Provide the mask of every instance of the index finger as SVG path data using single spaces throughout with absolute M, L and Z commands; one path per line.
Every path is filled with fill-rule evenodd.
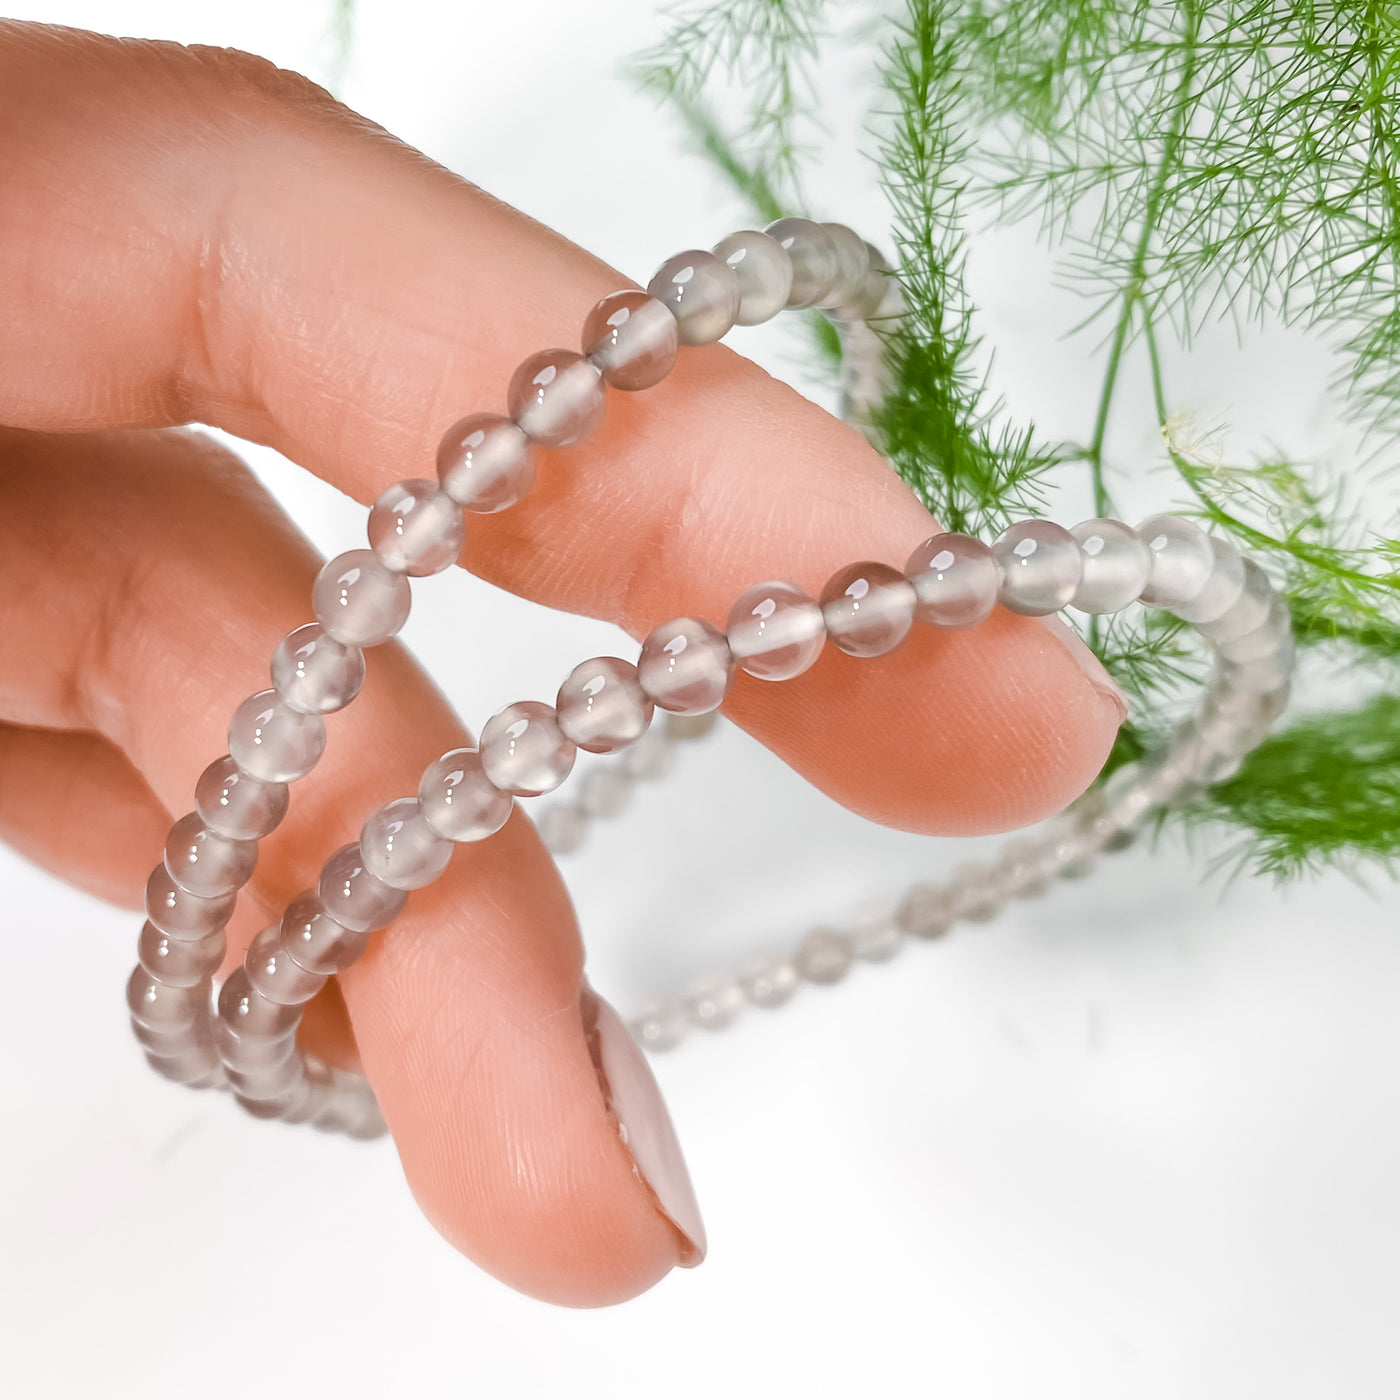
M 269 445 L 366 501 L 396 478 L 427 475 L 441 431 L 468 410 L 503 408 L 510 372 L 529 352 L 574 343 L 589 307 L 625 280 L 586 253 L 392 140 L 305 81 L 245 55 L 115 40 L 0 22 L 0 158 L 9 174 L 0 223 L 0 421 L 47 431 L 202 420 Z M 668 380 L 641 395 L 612 394 L 606 423 L 581 447 L 543 455 L 536 489 L 508 513 L 472 519 L 464 560 L 480 575 L 539 601 L 614 620 L 638 635 L 675 613 L 723 620 L 735 596 L 756 579 L 785 577 L 815 593 L 838 566 L 863 557 L 899 564 L 934 527 L 922 506 L 855 433 L 722 346 L 689 350 Z M 829 650 L 811 671 L 779 688 L 741 675 L 725 710 L 832 795 L 870 817 L 916 830 L 968 831 L 1018 825 L 1065 804 L 1097 772 L 1122 714 L 1121 701 L 1083 647 L 1035 622 L 1001 613 L 966 634 L 919 629 L 902 651 L 871 664 Z

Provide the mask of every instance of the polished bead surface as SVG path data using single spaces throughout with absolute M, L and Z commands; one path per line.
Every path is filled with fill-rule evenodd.
M 208 766 L 200 776 L 196 786 L 196 811 L 206 827 L 220 835 L 238 840 L 255 840 L 268 834 L 280 824 L 288 808 L 289 794 L 286 784 L 264 782 L 241 770 L 231 755 L 225 755 Z
M 236 895 L 232 893 L 214 898 L 203 898 L 190 894 L 175 883 L 163 862 L 152 870 L 145 889 L 145 911 L 147 919 L 158 929 L 176 939 L 192 940 L 201 938 L 226 924 L 235 906 Z
M 1063 527 L 1045 520 L 1030 520 L 1012 524 L 991 547 L 1003 573 L 1000 601 L 1009 610 L 1023 615 L 1036 616 L 1056 612 L 1067 606 L 1078 588 L 1082 575 L 1082 561 L 1078 541 Z
M 232 973 L 222 986 L 217 1003 L 219 1016 L 239 1039 L 275 1039 L 293 1030 L 299 1023 L 302 1015 L 300 1006 L 288 1006 L 271 1001 L 251 985 L 245 969 L 241 967 Z
M 218 1055 L 211 1042 L 206 1040 L 189 1044 L 173 1054 L 166 1055 L 148 1051 L 146 1058 L 153 1071 L 172 1082 L 182 1084 L 192 1084 L 204 1078 L 220 1068 Z
M 465 528 L 460 505 L 434 480 L 409 479 L 394 484 L 381 494 L 370 511 L 367 528 L 369 543 L 382 564 L 391 571 L 415 577 L 429 576 L 443 571 L 457 561 L 464 541 Z
M 953 922 L 953 916 L 946 889 L 942 886 L 924 883 L 916 885 L 909 889 L 896 910 L 895 919 L 898 926 L 909 935 L 925 939 L 938 938 L 947 933 Z
M 1207 638 L 1218 643 L 1232 642 L 1246 636 L 1265 624 L 1275 603 L 1276 593 L 1268 577 L 1251 558 L 1243 561 L 1243 585 L 1239 598 L 1216 620 L 1196 624 L 1198 631 Z
M 598 366 L 609 387 L 635 392 L 656 385 L 676 364 L 680 342 L 677 318 L 667 307 L 645 292 L 629 289 L 611 293 L 598 302 L 585 320 L 581 344 L 586 355 Z
M 407 893 L 385 884 L 366 869 L 357 842 L 342 847 L 329 857 L 321 871 L 317 891 L 321 904 L 332 919 L 347 929 L 359 932 L 371 932 L 388 924 L 400 913 L 407 899 Z
M 673 1048 L 683 1040 L 686 1032 L 687 1018 L 685 1006 L 679 999 L 669 998 L 646 1009 L 630 1024 L 629 1028 L 638 1044 L 648 1051 L 659 1052 Z
M 362 687 L 366 670 L 364 655 L 359 647 L 346 645 L 329 636 L 319 624 L 311 623 L 296 629 L 283 638 L 272 658 L 271 675 L 274 689 L 288 707 L 301 713 L 322 714 L 334 712 L 351 703 Z
M 1150 553 L 1151 565 L 1147 583 L 1141 594 L 1142 601 L 1154 607 L 1174 608 L 1191 601 L 1200 594 L 1209 578 L 1215 562 L 1208 536 L 1192 522 L 1175 516 L 1156 516 L 1143 521 L 1136 530 Z
M 801 981 L 796 967 L 791 958 L 781 954 L 770 954 L 758 958 L 744 969 L 738 980 L 746 998 L 752 1005 L 765 1009 L 774 1009 L 787 1003 L 795 993 Z
M 684 999 L 687 1017 L 692 1025 L 704 1030 L 719 1030 L 731 1025 L 745 1007 L 746 997 L 738 981 L 725 975 L 716 975 L 701 980 L 692 986 Z
M 721 704 L 732 682 L 735 665 L 724 635 L 703 619 L 682 618 L 670 621 L 653 630 L 643 644 L 638 664 L 638 676 L 644 690 L 660 708 L 682 714 L 703 714 L 715 709 Z
M 909 556 L 905 570 L 916 596 L 915 618 L 920 622 L 946 629 L 960 629 L 976 625 L 990 615 L 998 599 L 1002 572 L 990 548 L 982 542 L 961 533 L 946 532 L 931 536 Z
M 1070 604 L 1081 612 L 1100 615 L 1117 612 L 1137 600 L 1146 584 L 1151 564 L 1151 557 L 1145 544 L 1132 528 L 1112 518 L 1095 518 L 1074 526 L 1070 532 L 1079 546 L 1082 574 Z
M 446 869 L 454 849 L 452 841 L 438 834 L 424 819 L 418 797 L 396 799 L 379 807 L 366 820 L 360 836 L 360 849 L 367 869 L 386 884 L 402 891 L 421 888 L 437 879 Z
M 1253 661 L 1275 654 L 1288 642 L 1292 635 L 1291 613 L 1283 598 L 1275 595 L 1264 620 L 1251 630 L 1238 637 L 1216 642 L 1216 652 L 1221 659 L 1237 662 Z
M 844 224 L 823 221 L 821 226 L 832 242 L 836 257 L 836 272 L 829 290 L 821 302 L 824 307 L 845 313 L 840 319 L 853 319 L 850 309 L 852 301 L 863 291 L 871 266 L 867 245 L 860 235 Z
M 606 405 L 605 385 L 599 366 L 579 353 L 562 348 L 540 351 L 524 360 L 511 378 L 507 400 L 511 416 L 532 441 L 549 448 L 563 448 L 585 441 L 602 423 Z
M 851 656 L 873 657 L 891 652 L 903 642 L 911 630 L 917 601 L 913 585 L 903 574 L 887 565 L 872 561 L 864 561 L 845 567 L 830 578 L 822 592 L 821 603 L 827 632 L 833 644 Z
M 463 508 L 477 514 L 491 514 L 507 509 L 528 494 L 535 476 L 534 448 L 528 435 L 512 420 L 499 415 L 480 413 L 467 416 L 451 426 L 442 438 L 437 453 L 437 475 L 444 491 Z
M 953 917 L 979 923 L 989 921 L 1001 911 L 1005 903 L 1006 893 L 990 868 L 970 862 L 956 869 L 947 885 L 949 904 Z
M 786 307 L 792 286 L 793 266 L 786 252 L 767 234 L 754 230 L 742 230 L 730 235 L 714 247 L 713 254 L 734 272 L 740 287 L 740 307 L 734 323 L 749 326 L 767 322 Z
M 324 721 L 319 714 L 307 714 L 294 710 L 282 701 L 275 690 L 266 690 L 248 697 L 233 714 L 228 731 L 229 753 L 241 769 L 264 782 L 288 783 L 304 776 L 315 766 L 324 751 L 326 736 Z
M 155 979 L 166 985 L 178 987 L 194 987 L 217 971 L 226 950 L 225 932 L 220 928 L 196 940 L 181 940 L 173 938 L 146 920 L 138 941 L 138 959 L 142 967 Z
M 247 949 L 244 960 L 244 969 L 251 987 L 270 1001 L 283 1006 L 299 1006 L 318 993 L 325 984 L 327 976 L 308 971 L 292 958 L 284 944 L 280 924 L 270 924 L 260 932 Z
M 799 309 L 818 305 L 830 295 L 839 271 L 839 262 L 836 244 L 828 232 L 821 224 L 802 218 L 780 218 L 763 230 L 787 253 L 793 267 L 793 279 L 787 303 L 788 308 Z
M 197 812 L 185 815 L 173 825 L 166 841 L 165 864 L 172 880 L 189 893 L 202 898 L 216 898 L 236 891 L 250 878 L 257 863 L 258 847 L 255 841 L 235 840 L 210 831 Z
M 133 1020 L 150 1030 L 161 1032 L 179 1031 L 193 1025 L 199 1013 L 207 1004 L 207 995 L 202 987 L 178 987 L 158 981 L 144 967 L 137 965 L 127 983 L 127 1005 Z
M 305 971 L 327 975 L 337 973 L 350 966 L 366 949 L 370 935 L 368 930 L 349 930 L 329 916 L 315 890 L 307 890 L 295 897 L 288 905 L 281 922 L 281 945 Z
M 689 346 L 708 344 L 721 339 L 736 322 L 741 306 L 741 286 L 735 271 L 712 253 L 700 250 L 687 250 L 673 256 L 661 265 L 647 287 L 648 294 L 667 307 L 676 319 L 680 343 Z
M 513 809 L 512 796 L 496 787 L 484 774 L 479 749 L 463 747 L 444 754 L 426 768 L 419 785 L 420 812 L 435 832 L 453 842 L 477 841 L 488 837 L 505 825 Z
M 826 642 L 826 626 L 821 606 L 801 589 L 784 581 L 771 581 L 750 587 L 735 603 L 727 620 L 726 635 L 732 656 L 746 672 L 760 679 L 779 681 L 790 679 L 808 670 L 818 658 Z
M 274 1102 L 282 1099 L 295 1089 L 302 1076 L 300 1056 L 292 1056 L 273 1066 L 237 1067 L 226 1064 L 225 1069 L 230 1087 L 241 1102 Z M 280 1116 L 280 1112 L 275 1112 L 273 1116 Z
M 831 985 L 841 980 L 850 969 L 854 957 L 850 937 L 841 931 L 830 928 L 816 928 L 805 935 L 799 945 L 794 960 L 798 972 L 804 980 L 819 985 Z
M 1214 557 L 1214 561 L 1204 587 L 1189 602 L 1177 605 L 1172 610 L 1186 622 L 1197 624 L 1216 621 L 1238 602 L 1244 591 L 1245 581 L 1244 560 L 1229 541 L 1208 535 L 1207 539 Z
M 654 704 L 642 688 L 635 664 L 614 657 L 596 657 L 581 663 L 573 669 L 560 688 L 555 705 L 558 725 L 562 733 L 581 749 L 593 753 L 612 753 L 632 745 L 645 734 L 654 714 Z
M 260 1033 L 250 1027 L 238 1030 L 222 1012 L 214 1019 L 212 1039 L 218 1054 L 225 1063 L 243 1068 L 265 1067 L 278 1065 L 296 1052 L 296 1030 L 300 1017 L 294 1015 L 289 1026 L 280 1010 L 275 1015 L 281 1019 L 281 1028 L 268 1033 Z
M 411 605 L 410 587 L 405 576 L 386 568 L 371 549 L 345 552 L 329 561 L 317 575 L 312 592 L 313 609 L 318 622 L 331 637 L 344 644 L 362 647 L 379 645 L 397 633 L 407 619 Z
M 879 963 L 890 961 L 898 954 L 904 944 L 904 934 L 896 919 L 896 909 L 888 903 L 871 903 L 857 910 L 847 929 L 854 957 L 864 962 Z
M 481 764 L 486 777 L 498 789 L 521 796 L 536 796 L 553 790 L 567 777 L 574 765 L 577 750 L 575 744 L 561 733 L 554 707 L 537 701 L 521 701 L 508 706 L 490 719 L 484 727 L 480 739 Z

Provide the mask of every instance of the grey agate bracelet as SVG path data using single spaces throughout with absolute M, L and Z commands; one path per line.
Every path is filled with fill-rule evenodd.
M 489 838 L 506 823 L 516 798 L 554 791 L 572 771 L 577 750 L 621 754 L 622 769 L 596 768 L 585 780 L 585 806 L 547 811 L 541 830 L 556 853 L 578 842 L 580 811 L 604 815 L 620 806 L 628 777 L 656 772 L 669 739 L 649 727 L 659 706 L 676 733 L 719 708 L 738 668 L 767 681 L 786 680 L 810 668 L 827 642 L 858 658 L 892 652 L 918 622 L 947 629 L 974 626 L 999 605 L 1028 616 L 1072 608 L 1107 615 L 1140 601 L 1189 621 L 1214 649 L 1214 673 L 1197 710 L 1157 757 L 1126 767 L 1031 838 L 1013 840 L 991 867 L 964 866 L 945 885 L 917 884 L 890 915 L 852 930 L 814 929 L 792 956 L 775 956 L 657 1004 L 632 1023 L 634 1037 L 652 1051 L 673 1046 L 690 1026 L 720 1028 L 746 1006 L 777 1007 L 802 983 L 835 983 L 857 959 L 885 961 L 908 935 L 934 939 L 958 920 L 988 920 L 1009 898 L 1041 894 L 1058 878 L 1085 874 L 1099 853 L 1125 843 L 1153 811 L 1232 773 L 1286 706 L 1294 660 L 1288 609 L 1257 565 L 1186 519 L 1159 515 L 1132 529 L 1116 520 L 1089 520 L 1068 531 L 1043 519 L 1015 523 L 990 546 L 961 534 L 938 534 L 917 547 L 902 571 L 866 560 L 834 574 L 817 601 L 787 582 L 762 582 L 741 595 L 723 628 L 687 617 L 661 624 L 644 641 L 636 664 L 606 656 L 581 663 L 563 683 L 554 705 L 517 701 L 487 721 L 476 748 L 454 749 L 427 766 L 417 793 L 371 812 L 359 839 L 328 858 L 318 881 L 252 941 L 241 968 L 214 989 L 237 891 L 253 874 L 260 840 L 286 815 L 289 784 L 312 770 L 325 747 L 325 715 L 349 705 L 364 681 L 364 649 L 399 631 L 411 607 L 408 579 L 440 572 L 458 560 L 464 537 L 463 510 L 495 514 L 522 499 L 534 479 L 534 444 L 560 449 L 585 440 L 602 422 L 607 389 L 644 390 L 668 374 L 682 345 L 702 345 L 789 308 L 820 307 L 843 335 L 843 414 L 860 427 L 883 395 L 883 343 L 875 327 L 897 323 L 904 300 L 882 256 L 845 226 L 791 218 L 667 260 L 644 291 L 622 290 L 603 298 L 585 320 L 581 352 L 548 349 L 522 362 L 509 385 L 509 416 L 474 414 L 451 427 L 438 448 L 437 479 L 401 481 L 381 494 L 369 514 L 369 549 L 343 553 L 323 567 L 312 590 L 315 620 L 284 637 L 271 660 L 272 686 L 242 702 L 229 725 L 229 751 L 199 777 L 194 811 L 176 822 L 146 889 L 146 920 L 127 994 L 133 1029 L 157 1073 L 192 1087 L 227 1087 L 247 1112 L 370 1138 L 385 1128 L 366 1080 L 329 1067 L 296 1045 L 304 1005 L 403 909 L 408 893 L 441 876 L 457 843 Z

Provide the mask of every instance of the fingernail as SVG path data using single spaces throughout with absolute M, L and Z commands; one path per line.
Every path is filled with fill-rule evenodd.
M 647 1060 L 612 1006 L 585 985 L 580 1002 L 585 1033 L 607 1108 L 631 1157 L 637 1177 L 682 1239 L 681 1267 L 694 1267 L 704 1260 L 707 1243 L 698 1203 L 671 1119 Z
M 1096 691 L 1111 701 L 1116 707 L 1120 726 L 1126 719 L 1128 714 L 1126 697 L 1095 654 L 1073 629 L 1057 614 L 1046 614 L 1038 618 L 1066 647 Z

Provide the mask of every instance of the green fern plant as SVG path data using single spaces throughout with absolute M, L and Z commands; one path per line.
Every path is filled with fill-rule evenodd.
M 894 10 L 813 0 L 694 0 L 669 9 L 669 32 L 632 67 L 637 79 L 671 106 L 690 138 L 763 220 L 805 209 L 804 178 L 819 125 L 819 64 L 831 43 L 873 39 L 879 98 L 869 117 L 868 151 L 889 204 L 891 236 L 910 308 L 904 325 L 886 341 L 892 386 L 878 420 L 892 463 L 947 527 L 986 532 L 1035 507 L 1071 473 L 1086 473 L 1097 513 L 1115 513 L 1107 441 L 1131 347 L 1145 352 L 1164 460 L 1197 515 L 1259 557 L 1288 594 L 1299 648 L 1330 674 L 1349 668 L 1376 698 L 1295 719 L 1250 756 L 1238 775 L 1168 821 L 1209 822 L 1233 834 L 1226 844 L 1241 864 L 1282 878 L 1327 867 L 1393 869 L 1400 854 L 1400 700 L 1400 529 L 1368 519 L 1356 485 L 1334 468 L 1280 454 L 1236 463 L 1202 445 L 1170 411 L 1163 345 L 1184 351 L 1211 321 L 1297 326 L 1324 340 L 1346 366 L 1334 389 L 1382 464 L 1396 453 L 1400 421 L 1400 9 L 1391 5 L 1240 2 L 1116 3 L 1112 0 L 905 0 Z M 972 222 L 1035 219 L 1061 280 L 1085 297 L 1084 326 L 1100 328 L 1098 403 L 1082 443 L 1048 441 L 991 394 L 964 269 Z M 1200 661 L 1171 623 L 1117 619 L 1088 638 L 1136 703 L 1108 768 L 1150 748 L 1153 716 L 1171 715 Z M 819 351 L 839 355 L 834 335 L 819 331 Z

